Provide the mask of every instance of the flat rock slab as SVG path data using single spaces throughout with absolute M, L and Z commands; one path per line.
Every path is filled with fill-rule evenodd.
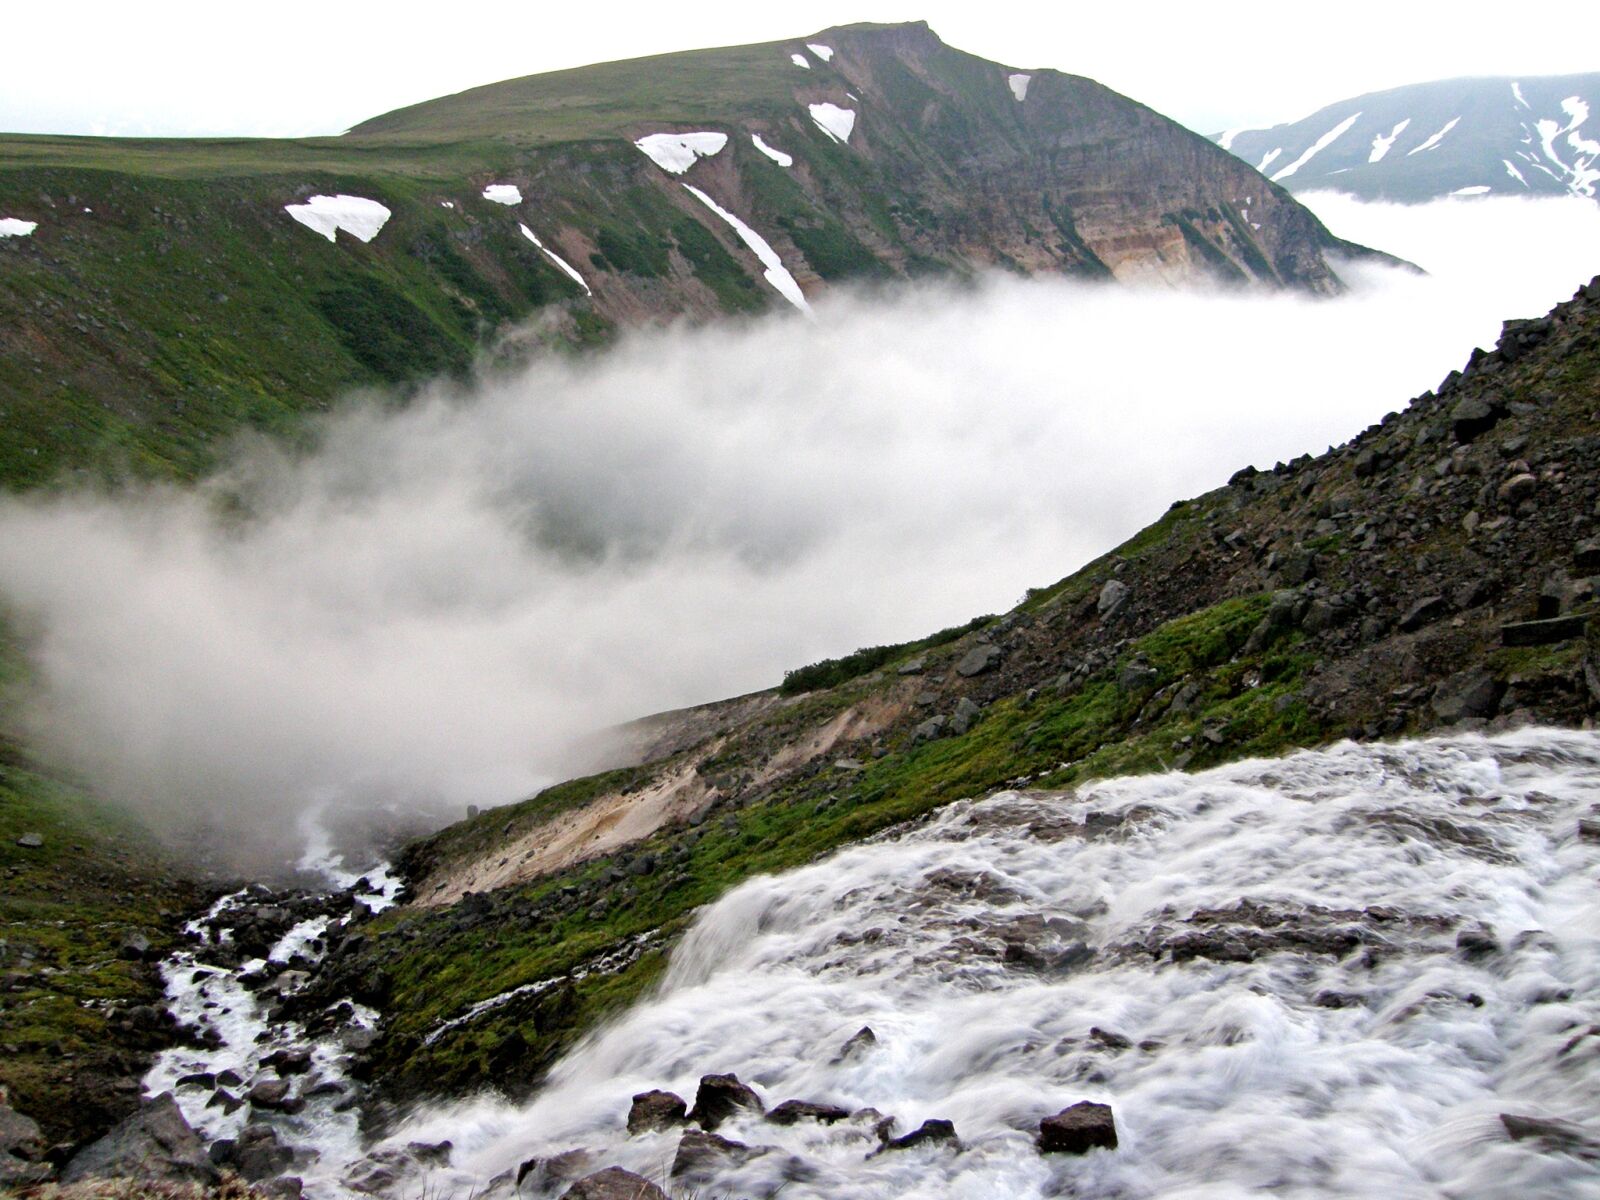
M 1502 645 L 1509 647 L 1544 645 L 1572 639 L 1583 636 L 1588 616 L 1578 615 L 1531 621 L 1509 623 L 1502 627 Z

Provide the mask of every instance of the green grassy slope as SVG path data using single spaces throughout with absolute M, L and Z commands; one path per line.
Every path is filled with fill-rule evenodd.
M 49 1141 L 75 1141 L 98 1133 L 137 1104 L 144 1053 L 163 1044 L 166 1032 L 150 1006 L 163 994 L 156 968 L 126 949 L 128 938 L 143 935 L 155 956 L 172 947 L 185 914 L 200 898 L 137 821 L 35 765 L 19 745 L 0 737 L 0 1082 L 15 1107 L 39 1120 Z M 16 684 L 21 668 L 9 654 L 0 664 L 0 686 Z M 31 833 L 43 840 L 40 846 L 21 845 Z

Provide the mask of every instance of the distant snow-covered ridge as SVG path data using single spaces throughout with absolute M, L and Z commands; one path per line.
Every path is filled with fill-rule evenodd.
M 1577 195 L 1600 200 L 1600 73 L 1537 78 L 1473 78 L 1418 84 L 1341 101 L 1300 120 L 1266 129 L 1231 129 L 1212 137 L 1217 143 L 1291 190 L 1335 189 L 1367 199 L 1420 202 L 1445 196 L 1514 195 Z

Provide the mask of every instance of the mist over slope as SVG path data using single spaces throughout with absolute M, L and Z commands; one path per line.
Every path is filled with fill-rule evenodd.
M 294 849 L 305 817 L 326 806 L 398 806 L 453 817 L 464 803 L 508 800 L 573 767 L 567 745 L 590 730 L 644 713 L 775 684 L 784 669 L 871 642 L 897 640 L 1012 604 L 1024 588 L 1054 579 L 1247 462 L 1264 465 L 1341 440 L 1434 383 L 1510 316 L 1537 314 L 1600 269 L 1600 220 L 1577 200 L 1341 210 L 1338 227 L 1422 263 L 1428 278 L 1368 266 L 1351 272 L 1356 293 L 1336 302 L 1234 293 L 1202 295 L 994 279 L 976 290 L 840 296 L 818 307 L 816 322 L 774 316 L 745 326 L 641 331 L 591 359 L 552 357 L 465 390 L 440 384 L 403 412 L 369 396 L 328 422 L 319 452 L 300 459 L 254 445 L 202 488 L 13 499 L 0 508 L 0 590 L 23 616 L 39 678 L 25 712 L 33 741 L 104 790 L 189 833 L 201 828 L 272 855 Z

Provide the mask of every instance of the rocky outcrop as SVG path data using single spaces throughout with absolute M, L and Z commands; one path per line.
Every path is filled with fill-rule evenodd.
M 700 1081 L 694 1105 L 688 1114 L 688 1121 L 700 1124 L 703 1129 L 711 1132 L 726 1121 L 740 1114 L 761 1115 L 764 1111 L 763 1103 L 754 1091 L 731 1074 L 711 1074 L 703 1077 Z
M 171 1093 L 165 1093 L 151 1101 L 104 1136 L 75 1154 L 61 1171 L 61 1181 L 68 1184 L 91 1179 L 134 1179 L 159 1182 L 194 1182 L 212 1185 L 220 1176 L 199 1137 L 188 1124 Z

